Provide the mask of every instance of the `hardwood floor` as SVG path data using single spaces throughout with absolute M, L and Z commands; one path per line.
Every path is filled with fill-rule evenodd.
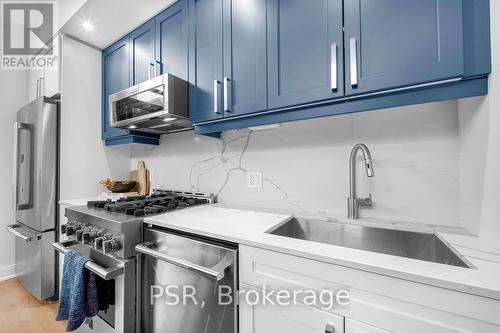
M 54 333 L 65 332 L 66 321 L 55 322 L 55 319 L 58 303 L 41 302 L 32 296 L 22 285 L 18 279 L 11 279 L 0 283 L 0 333 Z

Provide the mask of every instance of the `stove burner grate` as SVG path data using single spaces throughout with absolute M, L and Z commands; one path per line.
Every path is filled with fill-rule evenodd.
M 114 202 L 110 200 L 96 201 L 89 201 L 87 204 L 88 207 L 99 209 L 104 209 L 110 212 L 125 214 L 138 217 L 148 215 L 158 214 L 177 209 L 181 209 L 192 206 L 209 203 L 209 199 L 205 198 L 183 196 L 176 193 L 168 192 L 161 192 L 159 193 L 155 193 L 148 197 L 140 196 L 121 198 Z

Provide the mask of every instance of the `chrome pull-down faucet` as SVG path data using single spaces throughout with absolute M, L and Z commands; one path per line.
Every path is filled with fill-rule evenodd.
M 370 193 L 368 198 L 356 198 L 356 157 L 359 150 L 361 150 L 363 154 L 366 172 L 368 177 L 374 177 L 373 164 L 371 154 L 368 148 L 365 144 L 359 143 L 353 147 L 350 155 L 349 170 L 349 176 L 350 194 L 348 200 L 348 218 L 353 219 L 359 219 L 359 207 L 372 207 L 372 198 Z

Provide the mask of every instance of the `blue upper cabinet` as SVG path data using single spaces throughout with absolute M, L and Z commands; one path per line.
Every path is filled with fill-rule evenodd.
M 268 32 L 268 80 L 269 84 L 268 93 L 268 108 L 272 109 L 336 98 L 344 95 L 343 72 L 343 23 L 342 0 L 320 0 L 306 1 L 300 0 L 268 0 L 267 26 Z
M 344 0 L 345 46 L 346 95 L 360 94 L 462 77 L 464 73 L 463 26 L 462 1 L 454 0 Z
M 103 51 L 103 137 L 108 145 L 135 142 L 158 144 L 158 136 L 120 129 L 109 128 L 108 99 L 109 95 L 160 74 L 171 73 L 189 82 L 189 115 L 197 133 L 215 136 L 225 130 L 436 101 L 483 95 L 488 91 L 488 75 L 491 71 L 490 0 L 198 0 L 178 0 L 164 11 Z
M 174 4 L 155 18 L 156 38 L 156 69 L 160 74 L 169 73 L 188 81 L 188 19 L 187 0 L 180 0 Z
M 267 81 L 266 8 L 266 0 L 224 0 L 223 38 L 224 50 L 224 72 L 222 85 L 223 105 L 224 117 L 228 117 L 267 110 Z
M 130 67 L 130 50 L 129 35 L 109 47 L 103 51 L 102 58 L 103 72 L 102 70 L 103 80 L 103 94 L 102 105 L 103 109 L 102 126 L 102 138 L 105 139 L 121 136 L 128 135 L 130 131 L 123 129 L 113 128 L 109 127 L 109 97 L 110 95 L 127 88 L 131 86 Z
M 138 84 L 156 76 L 155 47 L 155 27 L 154 20 L 150 20 L 145 24 L 130 33 L 130 69 L 132 82 L 130 83 L 134 85 Z
M 223 118 L 222 93 L 223 56 L 222 41 L 222 17 L 223 13 L 222 8 L 222 0 L 189 0 L 189 101 L 190 121 L 194 123 Z
M 267 110 L 267 87 L 266 0 L 190 0 L 189 7 L 190 27 L 189 31 L 190 49 L 189 57 L 190 105 L 190 119 L 193 123 L 197 123 Z

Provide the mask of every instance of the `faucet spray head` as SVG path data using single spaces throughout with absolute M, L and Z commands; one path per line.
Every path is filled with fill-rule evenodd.
M 373 163 L 371 159 L 365 159 L 365 164 L 366 172 L 368 177 L 373 177 L 374 175 L 373 167 Z

